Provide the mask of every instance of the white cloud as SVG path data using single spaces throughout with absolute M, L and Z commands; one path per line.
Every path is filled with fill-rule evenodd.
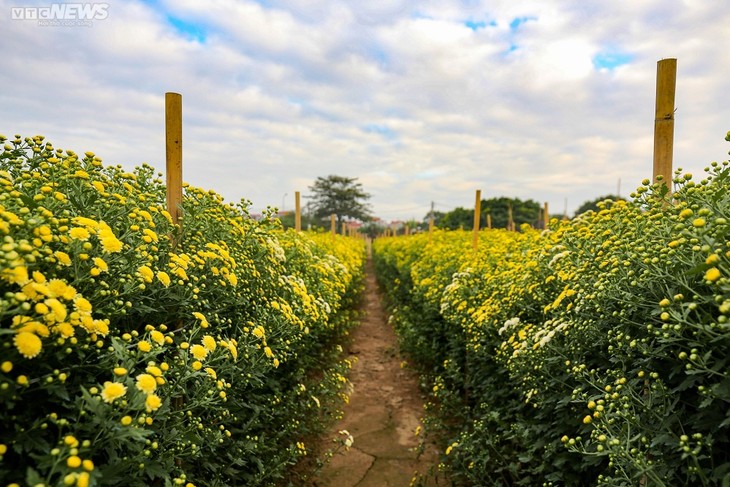
M 515 196 L 549 202 L 553 211 L 562 211 L 566 197 L 571 211 L 587 199 L 615 191 L 619 177 L 624 195 L 651 173 L 656 62 L 663 57 L 678 57 L 675 165 L 698 174 L 709 161 L 726 159 L 730 109 L 723 101 L 727 93 L 730 58 L 724 54 L 730 15 L 710 2 L 645 0 L 630 2 L 574 1 L 405 1 L 376 2 L 289 0 L 192 2 L 111 2 L 108 19 L 95 21 L 92 27 L 41 27 L 31 21 L 9 21 L 11 0 L 0 0 L 0 44 L 5 48 L 0 79 L 0 133 L 45 134 L 57 147 L 94 151 L 108 163 L 132 166 L 145 161 L 164 169 L 164 92 L 183 93 L 184 131 L 184 178 L 195 185 L 215 189 L 229 200 L 252 199 L 255 209 L 281 205 L 283 195 L 307 190 L 316 177 L 336 174 L 358 178 L 372 195 L 373 210 L 387 218 L 422 217 L 434 200 L 442 211 L 458 205 L 471 206 L 475 188 L 487 196 Z M 615 68 L 595 69 L 595 56 L 619 53 L 626 63 Z M 170 16 L 205 32 L 202 43 L 171 25 Z

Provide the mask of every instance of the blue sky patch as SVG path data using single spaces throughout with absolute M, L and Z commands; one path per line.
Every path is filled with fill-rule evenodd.
M 206 31 L 199 25 L 176 18 L 168 15 L 167 19 L 169 24 L 174 27 L 177 32 L 188 39 L 194 40 L 200 43 L 204 43 L 206 39 Z
M 378 134 L 386 138 L 391 140 L 396 138 L 396 134 L 390 128 L 385 125 L 381 124 L 369 124 L 363 127 L 363 129 L 365 132 Z
M 632 54 L 620 51 L 612 50 L 608 50 L 597 53 L 592 59 L 593 65 L 596 69 L 603 69 L 612 70 L 620 66 L 630 63 L 634 57 Z
M 488 21 L 474 21 L 476 20 L 465 20 L 464 25 L 474 31 L 484 28 L 489 27 L 493 27 L 497 26 L 497 22 L 494 20 Z
M 464 22 L 464 25 L 474 31 L 476 31 L 480 29 L 480 28 L 484 28 L 489 24 L 485 21 L 478 21 L 468 20 Z M 491 22 L 489 25 L 494 25 L 494 22 Z
M 514 31 L 516 30 L 522 25 L 529 21 L 536 21 L 538 17 L 532 16 L 525 16 L 521 17 L 518 17 L 513 19 L 509 24 L 510 30 Z

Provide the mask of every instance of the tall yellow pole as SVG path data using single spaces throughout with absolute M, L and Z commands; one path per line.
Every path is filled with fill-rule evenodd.
M 475 203 L 474 213 L 473 234 L 473 249 L 476 250 L 478 246 L 478 235 L 480 225 L 481 201 L 481 190 L 476 190 Z
M 177 224 L 181 215 L 182 191 L 182 97 L 179 93 L 166 92 L 165 98 L 166 155 L 166 175 L 167 193 L 166 198 L 167 210 L 171 215 L 173 223 Z
M 673 148 L 676 78 L 677 60 L 673 58 L 658 60 L 657 67 L 656 94 L 654 140 L 653 177 L 654 182 L 658 182 L 658 177 L 662 175 L 662 183 L 666 185 L 671 194 L 673 171 L 672 167 L 673 161 Z
M 300 192 L 296 190 L 295 195 L 295 231 L 300 232 L 301 230 L 301 211 L 300 196 Z

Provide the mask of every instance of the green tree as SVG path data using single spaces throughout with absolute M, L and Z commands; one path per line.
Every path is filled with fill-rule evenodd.
M 370 221 L 362 226 L 359 230 L 359 232 L 371 238 L 374 238 L 382 232 L 384 228 L 384 226 L 377 223 L 378 222 Z
M 598 203 L 607 199 L 618 201 L 624 201 L 625 199 L 619 196 L 610 194 L 605 196 L 601 196 L 595 199 L 584 202 L 575 212 L 575 217 L 590 210 L 597 211 L 598 209 Z
M 491 214 L 492 228 L 506 228 L 509 220 L 508 214 L 511 205 L 513 220 L 517 228 L 524 223 L 528 223 L 534 227 L 538 225 L 539 218 L 540 204 L 530 199 L 525 201 L 515 198 L 500 197 L 483 200 L 481 202 L 480 228 L 486 227 L 487 221 L 486 215 Z M 474 210 L 458 207 L 451 211 L 441 214 L 436 220 L 436 224 L 439 228 L 450 229 L 472 229 L 474 219 Z
M 487 200 L 482 200 L 481 206 L 483 215 L 491 214 L 492 228 L 506 228 L 509 220 L 509 208 L 512 207 L 512 218 L 516 228 L 525 223 L 526 223 L 536 228 L 539 220 L 540 204 L 531 199 L 525 201 L 515 198 L 500 197 Z M 485 223 L 484 216 L 482 219 L 482 227 Z
M 308 214 L 306 212 L 301 215 L 301 227 L 303 230 L 314 229 L 321 229 L 323 226 L 321 221 L 315 220 Z M 295 228 L 295 211 L 288 211 L 284 213 L 279 215 L 279 219 L 281 222 L 284 229 Z
M 370 207 L 366 202 L 371 196 L 363 190 L 361 183 L 356 182 L 358 178 L 349 178 L 335 175 L 331 175 L 325 178 L 319 176 L 309 189 L 312 194 L 311 201 L 314 217 L 319 220 L 330 218 L 330 215 L 335 214 L 337 219 L 338 229 L 345 218 L 367 221 L 371 220 Z
M 461 228 L 468 229 L 473 226 L 473 221 L 474 209 L 466 209 L 462 207 L 458 207 L 450 211 L 443 213 L 439 218 L 435 220 L 435 225 L 444 229 L 456 230 Z

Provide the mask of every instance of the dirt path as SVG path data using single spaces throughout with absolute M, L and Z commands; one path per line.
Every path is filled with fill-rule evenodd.
M 432 447 L 418 458 L 415 449 L 420 441 L 415 433 L 423 413 L 423 400 L 419 392 L 417 375 L 410 369 L 402 367 L 403 359 L 398 352 L 396 335 L 389 324 L 375 279 L 372 261 L 367 262 L 362 323 L 353 331 L 348 353 L 358 359 L 350 373 L 350 379 L 354 387 L 349 404 L 344 409 L 344 418 L 336 424 L 328 437 L 333 438 L 342 430 L 347 430 L 354 438 L 354 444 L 347 452 L 342 448 L 314 479 L 312 485 L 318 487 L 373 487 L 444 486 L 448 485 L 443 479 L 423 478 L 431 466 L 435 470 L 438 456 Z M 422 477 L 420 482 L 411 483 L 418 472 Z

